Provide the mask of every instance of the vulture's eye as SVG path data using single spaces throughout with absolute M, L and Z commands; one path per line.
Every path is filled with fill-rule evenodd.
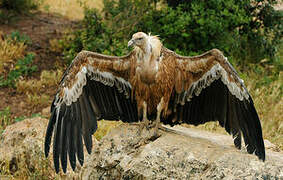
M 138 40 L 142 40 L 144 38 L 142 37 L 140 38 L 136 39 Z

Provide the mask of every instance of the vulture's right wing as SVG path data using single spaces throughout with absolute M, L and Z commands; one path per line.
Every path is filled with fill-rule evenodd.
M 198 56 L 188 57 L 181 56 L 174 54 L 177 61 L 175 81 L 175 90 L 172 96 L 171 108 L 176 118 L 163 123 L 172 125 L 182 123 L 192 124 L 196 125 L 203 124 L 210 121 L 218 121 L 225 130 L 234 137 L 234 143 L 237 148 L 241 148 L 241 141 L 243 136 L 248 153 L 255 153 L 260 159 L 265 160 L 265 150 L 260 121 L 253 103 L 253 101 L 244 84 L 233 67 L 220 51 L 216 49 L 214 49 Z
M 54 131 L 53 146 L 53 156 L 55 169 L 58 174 L 59 170 L 59 157 L 64 172 L 66 172 L 67 162 L 67 154 L 69 155 L 69 159 L 71 166 L 74 170 L 76 166 L 76 155 L 81 165 L 83 165 L 84 158 L 83 149 L 83 140 L 88 152 L 91 153 L 92 145 L 92 134 L 97 130 L 97 120 L 101 119 L 116 120 L 121 120 L 125 122 L 131 122 L 138 121 L 136 101 L 131 98 L 131 85 L 128 81 L 129 79 L 131 66 L 134 60 L 133 53 L 123 57 L 107 56 L 87 51 L 83 51 L 78 54 L 63 76 L 58 90 L 51 107 L 51 115 L 46 133 L 45 142 L 45 155 L 48 156 L 50 148 L 51 139 Z

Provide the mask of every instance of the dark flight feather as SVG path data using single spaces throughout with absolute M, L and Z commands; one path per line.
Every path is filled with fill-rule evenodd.
M 44 149 L 45 153 L 45 157 L 48 157 L 48 154 L 50 150 L 51 139 L 52 137 L 53 131 L 56 121 L 57 116 L 56 111 L 54 108 L 51 113 L 51 115 L 47 128 L 45 138 L 45 145 L 44 143 L 45 147 L 44 145 L 45 151 Z
M 60 142 L 61 128 L 62 119 L 65 112 L 66 107 L 67 106 L 63 104 L 60 108 L 57 109 L 57 113 L 55 129 L 54 137 L 53 152 L 53 159 L 56 173 L 60 172 L 59 171 L 59 160 L 60 152 L 62 147 L 62 143 Z
M 81 165 L 83 165 L 84 161 L 84 156 L 82 135 L 82 118 L 80 105 L 78 101 L 75 104 L 76 110 L 77 124 L 76 128 L 78 136 L 76 137 L 78 138 L 77 141 L 77 157 Z
M 53 130 L 55 129 L 54 134 L 54 142 L 53 151 L 54 165 L 57 174 L 59 171 L 59 159 L 60 159 L 63 172 L 66 172 L 67 164 L 67 154 L 69 154 L 69 159 L 72 169 L 75 170 L 76 164 L 76 153 L 79 162 L 82 166 L 84 162 L 83 142 L 82 139 L 83 139 L 88 153 L 90 154 L 92 149 L 92 135 L 97 129 L 97 120 L 102 119 L 118 120 L 121 116 L 122 121 L 129 122 L 137 121 L 137 117 L 136 102 L 131 100 L 130 98 L 126 98 L 123 91 L 120 92 L 116 89 L 103 84 L 104 83 L 87 78 L 87 83 L 83 88 L 81 96 L 77 100 L 77 101 L 68 106 L 64 103 L 57 107 L 55 105 L 55 100 L 53 101 L 52 110 L 52 114 L 47 128 L 45 142 L 45 155 L 48 156 L 51 140 Z
M 73 104 L 69 107 L 71 108 L 70 113 L 70 128 L 66 128 L 70 130 L 67 130 L 68 146 L 69 161 L 73 170 L 75 170 L 76 164 L 76 157 L 75 155 L 77 151 L 77 145 L 78 133 L 76 127 L 76 114 L 75 105 Z
M 221 126 L 224 127 L 227 132 L 233 136 L 235 145 L 239 150 L 241 147 L 241 134 L 243 134 L 244 141 L 246 145 L 247 151 L 249 154 L 255 153 L 261 160 L 265 160 L 264 143 L 263 144 L 262 132 L 260 122 L 252 101 L 250 97 L 249 100 L 244 99 L 243 101 L 238 99 L 233 95 L 229 92 L 228 88 L 222 83 L 221 79 L 218 79 L 209 86 L 202 90 L 198 96 L 194 96 L 191 100 L 185 103 L 184 105 L 178 104 L 176 111 L 176 116 L 181 120 L 174 122 L 170 119 L 163 119 L 163 122 L 172 126 L 176 124 L 183 123 L 191 124 L 196 125 L 203 124 L 210 121 L 218 121 Z M 182 94 L 176 95 L 171 97 L 175 97 L 182 96 Z M 168 107 L 173 109 L 172 105 Z

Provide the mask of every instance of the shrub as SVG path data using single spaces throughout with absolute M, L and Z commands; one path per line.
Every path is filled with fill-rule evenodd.
M 48 71 L 44 70 L 41 72 L 40 79 L 40 80 L 35 79 L 25 80 L 18 81 L 16 84 L 17 92 L 25 94 L 42 94 L 45 90 L 46 92 L 46 87 L 51 88 L 56 88 L 58 85 L 60 81 L 63 74 L 61 70 L 53 71 Z
M 0 24 L 7 24 L 13 21 L 19 17 L 19 15 L 26 14 L 30 13 L 31 11 L 37 9 L 39 5 L 43 0 L 0 0 Z
M 234 40 L 231 36 L 236 33 L 236 28 L 241 24 L 245 23 L 246 19 L 243 16 L 244 12 L 235 5 L 232 0 L 224 1 L 216 1 L 212 3 L 202 1 L 194 2 L 189 6 L 181 5 L 175 9 L 168 7 L 163 8 L 160 10 L 153 10 L 150 15 L 146 16 L 141 25 L 141 29 L 146 29 L 146 31 L 150 31 L 154 34 L 158 34 L 163 37 L 165 46 L 185 55 L 189 55 L 206 51 L 213 48 L 218 48 L 222 50 L 227 50 L 227 43 Z M 229 12 L 229 8 L 236 10 L 233 12 Z M 183 10 L 185 9 L 190 9 L 187 11 Z
M 85 50 L 89 50 L 98 52 L 102 52 L 106 48 L 109 43 L 110 42 L 105 42 L 109 39 L 107 38 L 106 37 L 106 30 L 102 22 L 102 19 L 98 13 L 95 9 L 86 9 L 85 12 L 85 16 L 80 28 L 76 31 L 65 36 L 63 40 L 63 41 L 60 42 L 64 48 L 64 56 L 66 60 L 70 63 L 71 61 L 75 56 L 75 55 L 83 49 Z
M 70 36 L 71 37 L 63 47 L 65 47 L 64 53 L 69 62 L 82 49 L 94 51 L 106 54 L 119 55 L 127 53 L 126 42 L 134 32 L 139 31 L 150 32 L 161 36 L 165 46 L 183 55 L 193 55 L 198 54 L 213 48 L 219 48 L 234 59 L 242 59 L 241 63 L 248 62 L 258 63 L 265 58 L 270 59 L 272 63 L 275 59 L 276 50 L 282 39 L 282 12 L 274 10 L 273 5 L 275 1 L 269 0 L 260 0 L 256 2 L 247 0 L 243 1 L 229 0 L 217 0 L 199 1 L 195 0 L 185 1 L 167 1 L 169 6 L 159 3 L 157 7 L 153 1 L 129 0 L 104 0 L 104 8 L 101 14 L 96 9 L 86 9 L 85 16 L 80 29 Z
M 1 76 L 0 77 L 0 87 L 8 86 L 13 87 L 15 87 L 15 83 L 17 79 L 21 76 L 27 76 L 36 71 L 37 70 L 37 66 L 32 64 L 34 56 L 34 54 L 30 54 L 32 53 L 28 54 L 23 58 L 18 60 L 13 69 L 8 73 L 7 77 Z
M 178 50 L 183 54 L 195 54 L 193 52 L 201 53 L 212 48 L 219 48 L 227 54 L 239 59 L 247 60 L 250 62 L 258 62 L 264 58 L 268 58 L 274 60 L 277 46 L 282 42 L 282 28 L 283 16 L 282 11 L 275 11 L 273 7 L 275 1 L 269 0 L 250 1 L 250 0 L 239 1 L 231 0 L 217 0 L 199 1 L 195 0 L 185 1 L 175 1 L 167 0 L 168 4 L 173 7 L 166 7 L 159 10 L 153 10 L 143 21 L 142 28 L 165 37 L 164 44 L 173 49 Z
M 5 9 L 11 11 L 13 11 L 17 13 L 25 13 L 29 12 L 29 11 L 37 8 L 39 4 L 39 1 L 31 0 L 12 0 L 14 1 L 8 0 L 0 0 L 0 9 Z
M 80 26 L 79 30 L 66 36 L 61 42 L 64 49 L 64 54 L 65 58 L 69 63 L 75 56 L 75 55 L 83 49 L 97 52 L 110 55 L 122 55 L 128 53 L 127 42 L 131 36 L 133 32 L 137 31 L 137 25 L 147 11 L 151 8 L 151 4 L 149 0 L 121 0 L 117 1 L 109 0 L 104 0 L 104 8 L 101 13 L 95 9 L 90 9 L 85 7 L 85 15 L 83 20 Z
M 8 36 L 8 37 L 12 43 L 13 42 L 24 43 L 24 44 L 31 45 L 32 43 L 31 38 L 24 34 L 20 34 L 20 32 L 18 31 L 14 31 L 9 35 Z
M 27 47 L 25 43 L 23 42 L 19 42 L 14 39 L 9 35 L 10 36 L 4 36 L 4 35 L 1 31 L 0 34 L 0 74 L 4 74 L 8 73 L 5 71 L 9 71 L 10 67 L 15 64 L 16 60 L 24 57 L 26 48 Z
M 52 101 L 51 102 L 54 93 L 55 93 L 52 89 L 56 89 L 60 81 L 63 74 L 63 72 L 62 71 L 58 69 L 57 71 L 48 71 L 44 70 L 42 71 L 40 76 L 40 80 L 34 79 L 25 80 L 17 81 L 16 86 L 18 94 L 19 93 L 25 94 L 26 98 L 25 102 L 30 106 L 28 107 L 37 108 L 42 108 L 48 106 Z
M 14 13 L 7 10 L 3 9 L 0 8 L 0 24 L 7 24 L 14 20 L 15 19 L 15 15 Z
M 31 94 L 27 93 L 26 96 L 26 101 L 29 106 L 33 108 L 41 106 L 39 107 L 45 107 L 49 106 L 52 101 L 50 101 L 50 96 L 49 96 L 45 94 L 41 94 L 39 95 L 35 93 Z
M 273 64 L 277 57 L 275 56 L 278 51 L 278 47 L 282 44 L 283 26 L 283 11 L 276 11 L 273 6 L 277 3 L 277 1 L 271 0 L 260 0 L 254 1 L 246 0 L 241 3 L 244 8 L 246 15 L 248 18 L 248 22 L 239 27 L 239 45 L 232 49 L 231 50 L 236 58 L 245 58 L 253 63 L 257 63 L 266 58 L 270 59 Z M 240 49 L 236 51 L 235 49 Z
M 15 83 L 17 79 L 21 76 L 27 76 L 31 75 L 31 73 L 36 71 L 37 69 L 36 65 L 32 65 L 33 61 L 35 55 L 31 53 L 26 54 L 26 50 L 27 44 L 31 44 L 31 39 L 27 36 L 23 34 L 21 34 L 17 31 L 13 31 L 10 35 L 3 35 L 0 31 L 0 74 L 1 72 L 0 79 L 0 87 L 10 86 L 11 87 L 15 87 Z

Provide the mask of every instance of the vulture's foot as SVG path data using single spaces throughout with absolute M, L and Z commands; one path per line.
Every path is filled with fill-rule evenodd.
M 154 126 L 153 137 L 156 139 L 162 135 L 160 134 L 158 129 L 161 127 L 160 120 L 159 121 L 157 120 L 154 122 L 153 123 Z
M 153 137 L 157 138 L 161 136 L 158 132 L 158 129 L 161 127 L 160 120 L 161 113 L 164 105 L 164 102 L 163 97 L 162 97 L 160 102 L 157 107 L 157 115 L 156 120 L 152 123 L 154 126 L 154 130 Z
M 145 127 L 146 127 L 148 131 L 149 126 L 149 122 L 150 123 L 147 117 L 147 104 L 144 100 L 143 105 L 143 119 L 141 123 L 140 122 L 139 132 L 138 130 L 140 136 L 142 132 L 144 128 Z
M 150 121 L 146 118 L 143 118 L 142 122 L 140 122 L 138 133 L 141 135 L 142 132 L 144 128 L 147 128 L 148 131 Z

